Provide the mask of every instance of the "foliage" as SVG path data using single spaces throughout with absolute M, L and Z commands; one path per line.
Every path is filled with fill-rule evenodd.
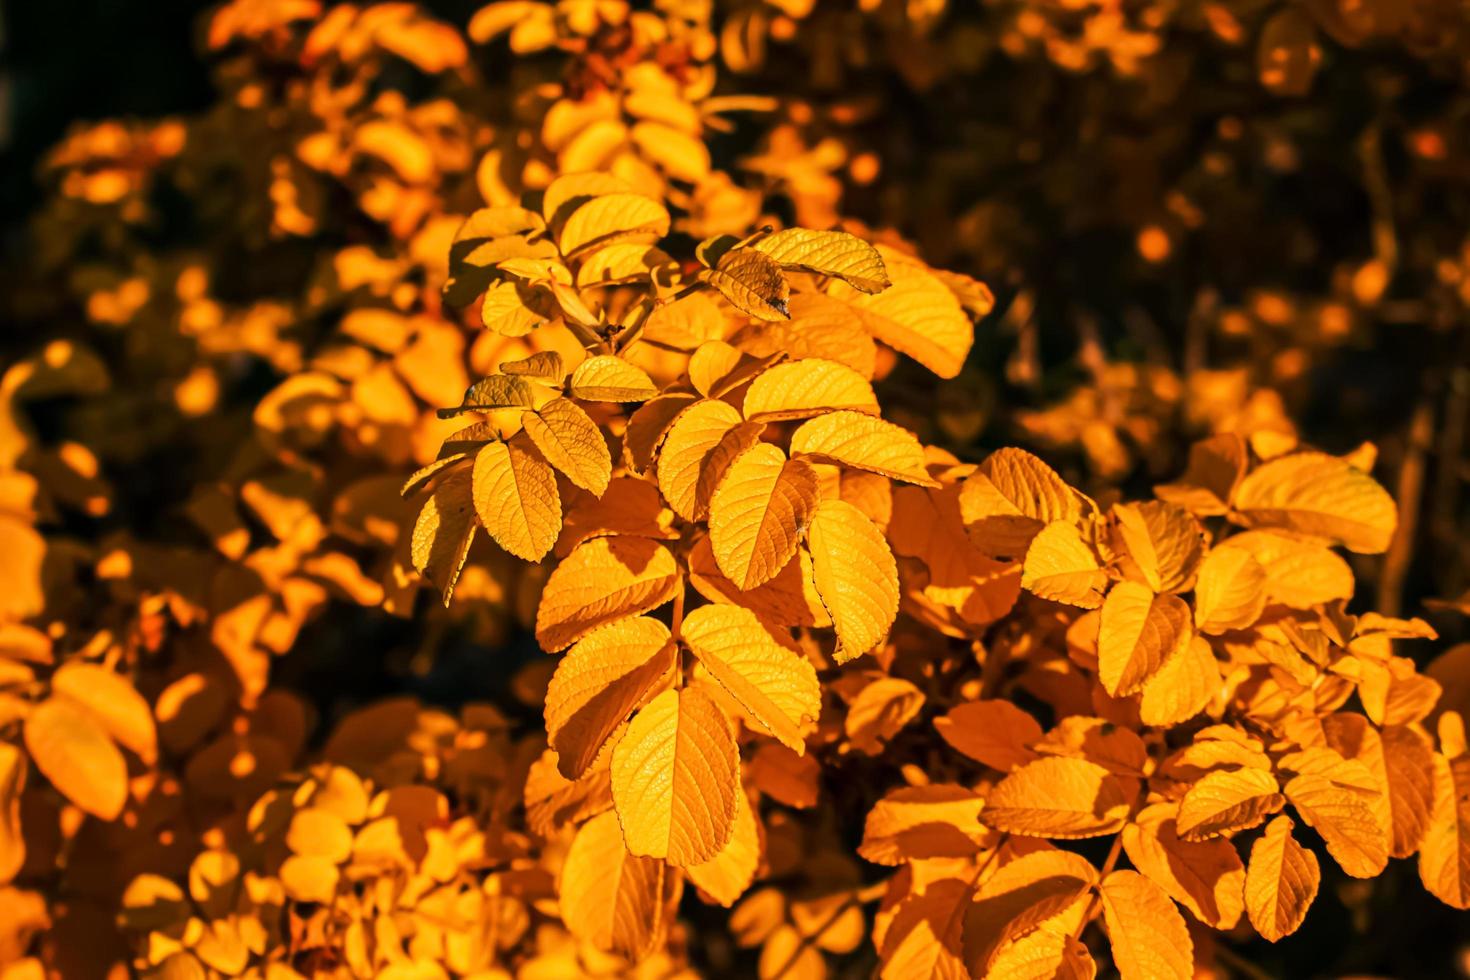
M 1374 476 L 1376 447 L 1314 449 L 1288 414 L 1291 391 L 1353 337 L 1378 350 L 1400 284 L 1427 282 L 1414 322 L 1436 336 L 1463 306 L 1462 243 L 1396 220 L 1380 121 L 1359 138 L 1373 254 L 1332 266 L 1306 233 L 1217 267 L 1262 207 L 1241 162 L 1292 170 L 1296 120 L 1252 103 L 1308 96 L 1330 51 L 1385 44 L 1425 73 L 1454 69 L 1467 40 L 1447 4 L 996 2 L 965 12 L 934 4 L 494 2 L 458 28 L 408 3 L 322 7 L 314 0 L 231 0 L 206 21 L 220 98 L 197 118 L 81 126 L 49 156 L 25 266 L 6 289 L 15 320 L 30 327 L 0 386 L 0 959 L 7 979 L 45 975 L 547 977 L 741 972 L 808 977 L 870 963 L 885 977 L 1181 976 L 1252 969 L 1241 951 L 1292 936 L 1327 899 L 1356 908 L 1405 861 L 1439 903 L 1470 910 L 1470 646 L 1451 646 L 1420 671 L 1433 627 L 1398 610 L 1423 482 L 1422 412 L 1399 447 L 1399 506 Z M 979 112 L 928 149 L 912 134 L 977 80 L 1137 95 L 1137 118 L 1169 117 L 1215 67 L 1222 105 L 1203 153 L 1181 147 L 1183 118 L 1138 141 L 1113 107 L 1099 107 L 1082 132 L 1113 191 L 1060 147 L 1010 143 L 1036 194 L 974 194 L 998 174 L 964 170 L 1017 125 Z M 1108 260 L 1157 280 L 1188 248 L 1182 357 L 1148 351 L 1148 312 L 1106 310 L 1083 282 L 1072 299 L 1042 271 L 1054 234 L 1118 225 L 1133 245 Z M 1440 181 L 1454 117 L 1405 129 L 1424 184 Z M 485 683 L 439 698 L 403 693 L 466 650 Z M 402 691 L 379 701 L 339 695 L 386 658 Z M 1039 344 L 1061 322 L 1075 335 L 1075 359 L 1046 361 Z M 1329 282 L 1312 289 L 1285 280 L 1323 265 Z

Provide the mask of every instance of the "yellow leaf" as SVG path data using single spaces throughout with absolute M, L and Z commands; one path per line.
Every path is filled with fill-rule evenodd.
M 842 725 L 854 749 L 874 756 L 883 750 L 883 745 L 917 717 L 925 702 L 925 696 L 915 685 L 901 678 L 879 676 L 865 683 L 855 696 L 851 696 Z
M 1102 604 L 1107 578 L 1091 548 L 1083 541 L 1076 527 L 1068 522 L 1058 521 L 1047 525 L 1031 542 L 1023 564 L 1022 587 L 1042 598 L 1090 609 L 1096 608 Z
M 598 172 L 576 172 L 565 174 L 552 181 L 542 193 L 541 206 L 541 215 L 544 219 L 544 227 L 548 227 L 555 233 L 559 233 L 567 220 L 576 210 L 599 197 L 633 193 L 633 187 L 624 180 L 610 173 Z M 552 140 L 553 149 L 559 149 L 561 144 L 557 140 Z
M 688 867 L 684 871 L 693 884 L 717 903 L 727 908 L 733 905 L 750 885 L 759 866 L 762 852 L 760 827 L 749 799 L 743 790 L 736 794 L 736 811 L 731 838 L 718 853 L 706 862 Z
M 579 829 L 568 850 L 561 871 L 557 890 L 562 920 L 573 935 L 599 949 L 618 952 L 638 960 L 660 945 L 667 928 L 667 906 L 677 884 L 664 862 L 628 853 L 616 813 L 606 812 L 590 820 Z
M 733 339 L 745 350 L 758 358 L 783 353 L 795 358 L 819 358 L 844 364 L 870 380 L 876 371 L 877 346 L 846 304 L 820 293 L 795 293 L 787 304 L 792 318 L 788 321 L 765 321 L 743 328 Z
M 123 757 L 95 716 L 79 704 L 63 696 L 49 698 L 33 708 L 26 718 L 23 733 L 26 747 L 37 767 L 60 792 L 81 809 L 104 820 L 113 820 L 120 814 L 127 800 L 128 785 L 126 764 Z
M 1259 618 L 1267 602 L 1267 572 L 1248 550 L 1228 546 L 1212 549 L 1201 564 L 1195 588 L 1194 620 L 1199 631 L 1214 635 L 1247 628 Z
M 352 852 L 353 838 L 351 829 L 342 817 L 326 809 L 318 807 L 308 807 L 295 811 L 287 829 L 285 843 L 292 852 L 299 855 L 321 857 L 335 864 L 345 861 Z
M 1193 946 L 1186 923 L 1169 897 L 1159 886 L 1136 871 L 1113 871 L 1100 884 L 1103 912 L 1116 966 L 1123 980 L 1190 980 L 1194 977 Z
M 700 468 L 699 477 L 695 487 L 695 509 L 702 519 L 707 517 L 717 489 L 722 485 L 728 472 L 739 458 L 759 445 L 766 426 L 761 422 L 741 422 L 733 427 L 722 436 L 719 443 L 706 456 Z
M 968 975 L 963 962 L 964 911 L 973 893 L 969 882 L 957 878 L 942 878 L 904 896 L 893 912 L 891 921 L 880 939 L 875 933 L 874 939 L 879 945 L 880 967 L 877 974 L 882 980 L 964 980 Z
M 1001 772 L 1009 771 L 1036 758 L 1036 753 L 1030 746 L 1042 737 L 1042 729 L 1032 716 L 1010 702 L 1003 700 L 982 700 L 960 704 L 934 722 L 936 730 L 949 745 L 965 755 Z
M 144 763 L 151 764 L 157 759 L 157 734 L 152 711 L 146 699 L 124 678 L 112 671 L 97 665 L 73 661 L 63 665 L 52 677 L 52 694 L 66 696 L 89 711 L 113 740 L 137 754 Z
M 815 508 L 807 534 L 816 590 L 835 627 L 838 639 L 837 662 L 845 662 L 871 650 L 884 638 L 896 617 L 898 605 L 897 566 L 885 538 L 867 517 L 850 504 L 839 500 L 824 500 Z
M 1434 765 L 1434 801 L 1427 831 L 1420 850 L 1419 873 L 1425 888 L 1441 900 L 1457 909 L 1470 909 L 1470 755 L 1461 755 L 1452 760 L 1436 754 Z
M 544 286 L 520 282 L 502 281 L 490 285 L 484 294 L 480 308 L 482 326 L 489 331 L 507 337 L 521 337 L 559 315 L 552 292 Z
M 1247 768 L 1236 770 L 1222 770 L 1210 772 L 1192 786 L 1182 799 L 1177 819 L 1178 834 L 1185 840 L 1198 840 L 1230 834 L 1259 825 L 1270 814 L 1280 810 L 1283 802 L 1276 779 L 1271 773 L 1260 769 Z
M 879 244 L 878 249 L 892 285 L 877 294 L 865 295 L 840 282 L 834 282 L 828 289 L 829 294 L 850 304 L 873 336 L 889 346 L 913 358 L 941 377 L 952 378 L 958 376 L 973 343 L 973 325 L 953 292 L 922 261 Z
M 746 418 L 764 421 L 776 421 L 809 417 L 833 411 L 854 411 L 877 416 L 879 407 L 871 386 L 863 376 L 846 365 L 816 358 L 808 358 L 770 367 L 753 381 L 745 394 L 743 411 Z
M 1247 446 L 1239 434 L 1223 433 L 1195 443 L 1191 448 L 1187 470 L 1178 482 L 1155 486 L 1155 493 L 1158 497 L 1182 507 L 1199 516 L 1219 516 L 1228 513 L 1228 503 L 1245 472 L 1248 460 Z
M 516 445 L 491 441 L 476 454 L 472 477 L 475 510 L 482 526 L 508 552 L 527 561 L 539 562 L 552 548 L 561 529 L 561 503 L 553 470 L 542 460 Z
M 760 320 L 784 320 L 790 318 L 787 304 L 790 294 L 790 288 L 778 264 L 772 259 L 762 253 L 749 248 L 734 248 L 722 254 L 714 267 L 701 270 L 698 278 L 714 287 L 737 309 Z
M 1176 656 L 1166 661 L 1150 679 L 1144 682 L 1139 701 L 1139 717 L 1146 726 L 1163 727 L 1181 724 L 1204 710 L 1222 687 L 1222 678 L 1218 662 L 1208 641 L 1197 635 Z
M 336 899 L 340 873 L 338 866 L 327 858 L 316 856 L 291 855 L 281 863 L 278 875 L 286 895 L 294 901 L 331 905 Z
M 799 532 L 805 527 L 818 501 L 818 480 L 810 465 L 799 459 L 788 460 L 778 446 L 760 442 L 739 455 L 730 466 L 710 500 L 709 515 L 710 545 L 722 573 L 741 589 L 751 589 L 773 578 L 792 558 L 797 549 Z
M 671 600 L 681 586 L 679 568 L 671 552 L 655 541 L 633 537 L 599 537 L 581 543 L 554 569 L 542 592 L 536 618 L 536 636 L 542 648 L 550 652 L 563 649 L 597 627 L 647 612 Z
M 545 458 L 574 484 L 598 496 L 605 492 L 611 475 L 611 456 L 598 426 L 579 406 L 566 398 L 555 398 L 536 411 L 523 413 L 522 424 L 527 434 Z
M 965 959 L 973 976 L 995 976 L 1000 955 L 1010 941 L 1036 931 L 1049 931 L 1052 927 L 1068 924 L 1075 908 L 1097 882 L 1097 871 L 1087 860 L 1079 855 L 1042 844 L 1042 849 L 1020 854 L 1002 865 L 982 883 L 965 915 Z M 1043 969 L 1035 977 L 1054 976 Z
M 1000 831 L 1035 837 L 1077 838 L 1098 836 L 1119 831 L 1127 820 L 1128 804 L 1119 781 L 1100 765 L 1082 759 L 1062 757 L 1043 757 L 1014 770 L 990 791 L 980 818 L 986 825 Z
M 1122 836 L 1124 849 L 1133 866 L 1204 923 L 1221 930 L 1233 929 L 1243 910 L 1242 891 L 1246 878 L 1246 871 L 1233 844 L 1223 839 L 1195 842 L 1182 840 L 1178 835 L 1175 819 L 1176 806 L 1157 803 L 1142 810 L 1124 830 Z
M 1397 524 L 1397 513 L 1393 500 L 1383 488 L 1369 476 L 1337 457 L 1315 452 L 1303 452 L 1271 460 L 1250 473 L 1237 488 L 1231 505 L 1241 521 L 1249 527 L 1282 529 L 1329 543 L 1341 544 L 1352 552 L 1371 554 L 1386 551 Z
M 697 608 L 685 617 L 680 636 L 703 665 L 752 717 L 779 741 L 800 754 L 804 752 L 806 731 L 815 724 L 821 709 L 821 691 L 813 665 L 764 626 L 751 610 L 733 605 L 715 604 Z
M 1199 524 L 1186 510 L 1162 501 L 1149 501 L 1137 504 L 1118 504 L 1111 508 L 1123 553 L 1120 559 L 1126 577 L 1140 581 L 1159 594 L 1185 591 L 1193 581 L 1202 554 L 1202 533 Z
M 655 457 L 676 418 L 683 409 L 696 401 L 698 396 L 691 392 L 672 392 L 659 395 L 643 403 L 630 416 L 623 437 L 623 456 L 628 467 L 635 473 L 643 474 L 652 466 Z
M 986 832 L 977 819 L 985 800 L 975 791 L 954 784 L 932 784 L 924 786 L 905 787 L 889 792 L 868 813 L 858 854 L 872 863 L 895 865 L 915 860 L 964 857 L 978 854 Z
M 711 550 L 709 540 L 706 536 L 698 539 L 689 557 L 690 581 L 701 595 L 712 602 L 740 605 L 750 609 L 762 619 L 779 626 L 830 627 L 832 623 L 815 590 L 813 564 L 810 551 L 798 549 L 795 561 L 790 562 L 772 579 L 752 590 L 741 590 L 721 572 Z
M 0 884 L 9 883 L 19 873 L 25 862 L 26 844 L 21 821 L 21 798 L 25 787 L 27 772 L 26 754 L 18 747 L 7 742 L 0 744 Z
M 594 761 L 612 732 L 670 676 L 676 664 L 676 651 L 666 626 L 648 617 L 634 617 L 594 630 L 573 646 L 559 662 L 546 690 L 544 715 L 548 742 L 557 753 L 561 772 L 569 779 L 578 779 Z
M 890 285 L 881 253 L 865 241 L 845 232 L 789 228 L 756 240 L 750 247 L 769 256 L 784 268 L 801 270 L 840 279 L 859 291 L 870 294 L 882 291 Z
M 576 276 L 576 285 L 580 288 L 606 285 L 650 278 L 654 270 L 670 266 L 675 262 L 666 252 L 654 246 L 629 242 L 620 242 L 602 248 L 590 255 L 581 263 Z
M 499 370 L 502 375 L 525 377 L 550 384 L 560 385 L 565 375 L 565 367 L 561 355 L 555 351 L 543 351 L 518 360 L 503 362 L 499 365 Z
M 737 384 L 743 375 L 747 375 L 749 368 L 758 362 L 737 348 L 721 340 L 711 340 L 700 344 L 691 355 L 688 362 L 687 372 L 690 382 L 700 394 L 709 397 L 718 397 L 725 391 Z
M 1287 781 L 1283 791 L 1304 821 L 1322 836 L 1331 855 L 1348 875 L 1361 878 L 1375 877 L 1385 869 L 1389 856 L 1387 828 L 1373 808 L 1371 800 L 1326 774 L 1302 773 Z
M 962 484 L 959 501 L 961 514 L 972 541 L 986 555 L 997 558 L 1021 558 L 1042 527 L 1053 522 L 1075 522 L 1082 514 L 1081 498 L 1052 469 L 1034 455 L 1016 448 L 1003 448 L 990 455 Z
M 559 761 L 555 750 L 547 749 L 531 766 L 526 776 L 523 795 L 527 824 L 533 833 L 545 838 L 553 837 L 562 828 L 573 825 L 612 808 L 610 769 L 611 750 L 605 747 L 594 764 L 577 781 L 569 780 L 559 771 Z
M 467 411 L 486 411 L 505 408 L 531 408 L 536 400 L 535 390 L 529 382 L 520 377 L 500 375 L 492 375 L 477 382 L 466 391 L 461 405 L 454 408 L 439 409 L 439 416 L 444 419 Z
M 697 687 L 662 692 L 635 715 L 612 757 L 613 799 L 630 853 L 664 859 L 678 868 L 701 864 L 716 856 L 732 837 L 739 787 L 739 750 L 728 721 L 707 694 Z
M 1131 581 L 1115 584 L 1102 603 L 1098 642 L 1099 680 L 1110 695 L 1117 697 L 1136 693 L 1170 659 L 1180 654 L 1193 637 L 1189 606 L 1173 595 L 1156 595 L 1147 587 Z
M 1353 597 L 1354 579 L 1351 569 L 1341 557 L 1324 546 L 1268 531 L 1251 531 L 1229 537 L 1217 550 L 1240 549 L 1249 552 L 1264 570 L 1266 576 L 1265 589 L 1267 600 L 1299 609 L 1309 609 L 1320 604 Z
M 569 392 L 572 397 L 590 401 L 623 402 L 645 401 L 658 393 L 655 385 L 643 370 L 619 357 L 611 355 L 600 355 L 587 358 L 574 371 L 569 383 Z
M 1273 819 L 1264 832 L 1252 845 L 1245 884 L 1244 899 L 1251 923 L 1262 937 L 1273 943 L 1298 930 L 1318 892 L 1320 870 L 1316 856 L 1298 843 L 1292 835 L 1293 821 L 1283 814 Z
M 710 153 L 704 141 L 676 128 L 658 123 L 644 121 L 634 124 L 631 133 L 632 141 L 646 157 L 657 164 L 665 173 L 676 179 L 698 183 L 710 174 Z
M 435 489 L 420 511 L 412 533 L 411 556 L 415 568 L 438 587 L 447 606 L 467 557 L 476 527 L 472 493 L 472 475 L 470 467 L 462 467 L 449 472 Z
M 791 435 L 790 450 L 793 455 L 807 455 L 922 486 L 937 486 L 928 473 L 922 447 L 912 434 L 899 426 L 860 412 L 838 411 L 808 420 Z
M 741 423 L 740 413 L 727 403 L 716 399 L 703 399 L 685 407 L 670 426 L 657 456 L 657 473 L 659 488 L 672 509 L 687 520 L 694 521 L 704 517 L 709 502 L 700 503 L 698 491 L 707 461 L 726 434 Z
M 667 210 L 658 202 L 639 194 L 623 192 L 594 197 L 572 210 L 560 227 L 557 243 L 562 255 L 571 258 L 581 253 L 619 241 L 655 242 L 669 232 L 670 218 Z

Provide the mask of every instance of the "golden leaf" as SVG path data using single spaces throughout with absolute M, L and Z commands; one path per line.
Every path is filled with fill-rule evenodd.
M 641 706 L 672 673 L 676 663 L 676 651 L 666 626 L 646 617 L 634 617 L 593 630 L 571 648 L 559 662 L 546 690 L 544 715 L 548 741 L 557 754 L 561 772 L 568 779 L 578 779 L 594 761 L 610 735 L 632 711 Z
M 982 883 L 965 913 L 964 956 L 973 976 L 993 975 L 999 967 L 997 960 L 1010 942 L 1026 935 L 1051 931 L 1050 927 L 1069 924 L 1072 914 L 1080 900 L 1084 900 L 1097 880 L 1097 871 L 1087 860 L 1079 855 L 1042 844 L 1041 849 L 1021 854 L 1003 864 Z M 1043 968 L 1039 976 L 1053 975 Z
M 619 241 L 655 242 L 668 233 L 670 220 L 667 210 L 658 202 L 637 193 L 618 192 L 593 197 L 573 209 L 560 226 L 557 235 L 557 245 L 563 256 L 570 257 Z
M 1199 920 L 1217 929 L 1228 930 L 1234 927 L 1244 909 L 1242 893 L 1246 878 L 1246 871 L 1233 844 L 1222 839 L 1187 841 L 1178 837 L 1175 816 L 1177 806 L 1156 803 L 1140 812 L 1122 834 L 1124 850 L 1133 866 L 1160 887 L 1175 901 L 1187 908 Z
M 845 232 L 791 228 L 773 233 L 757 240 L 750 247 L 769 256 L 783 268 L 797 269 L 840 279 L 859 291 L 870 294 L 880 292 L 890 285 L 881 253 L 865 241 Z
M 1193 784 L 1182 799 L 1177 818 L 1178 833 L 1184 840 L 1200 840 L 1230 834 L 1259 825 L 1269 814 L 1279 811 L 1284 801 L 1279 792 L 1280 787 L 1272 773 L 1258 769 L 1248 768 L 1236 770 L 1222 770 L 1211 772 Z
M 569 394 L 573 397 L 589 401 L 632 402 L 644 401 L 656 395 L 659 391 L 643 370 L 619 357 L 608 355 L 588 357 L 574 370 L 569 383 Z
M 1102 604 L 1107 578 L 1091 548 L 1084 542 L 1075 526 L 1067 522 L 1059 521 L 1047 525 L 1035 536 L 1027 550 L 1023 566 L 1022 587 L 1042 598 L 1090 609 L 1097 608 Z
M 671 552 L 655 541 L 631 537 L 596 537 L 580 544 L 554 569 L 543 590 L 536 616 L 536 637 L 542 648 L 548 651 L 561 650 L 599 626 L 648 612 L 669 601 L 681 586 L 679 568 Z
M 26 717 L 23 734 L 26 747 L 40 772 L 66 797 L 84 811 L 105 820 L 118 818 L 127 800 L 128 787 L 126 762 L 99 720 L 83 706 L 63 696 L 49 698 L 34 707 Z
M 1165 891 L 1137 871 L 1113 871 L 1099 884 L 1103 913 L 1116 966 L 1123 980 L 1190 980 L 1194 977 L 1193 946 L 1186 923 Z
M 808 455 L 902 481 L 925 486 L 938 485 L 928 474 L 922 448 L 915 437 L 905 429 L 875 417 L 856 411 L 837 411 L 805 421 L 791 436 L 790 449 L 792 455 Z
M 676 875 L 668 870 L 664 862 L 628 853 L 616 813 L 606 812 L 590 820 L 579 829 L 568 851 L 557 883 L 561 918 L 573 935 L 601 950 L 619 952 L 636 959 L 650 953 L 661 941 L 667 927 L 666 910 Z
M 565 375 L 564 361 L 557 351 L 543 351 L 518 360 L 503 362 L 499 365 L 499 370 L 502 375 L 525 377 L 549 384 L 560 385 Z
M 958 705 L 943 716 L 934 720 L 935 728 L 947 743 L 961 753 L 994 769 L 1007 772 L 1036 758 L 1036 753 L 1030 746 L 1042 737 L 1042 729 L 1032 716 L 1006 700 L 981 700 Z
M 809 550 L 798 549 L 795 560 L 787 563 L 772 579 L 752 590 L 741 590 L 721 572 L 712 552 L 709 540 L 706 536 L 698 539 L 689 557 L 690 582 L 701 595 L 712 602 L 740 605 L 752 610 L 762 619 L 779 626 L 829 627 L 833 624 L 815 589 L 813 563 Z
M 538 562 L 551 550 L 561 529 L 561 504 L 553 469 L 542 460 L 514 444 L 491 442 L 476 454 L 472 477 L 475 510 L 481 524 L 500 546 L 510 553 L 527 561 Z
M 1202 534 L 1199 524 L 1186 510 L 1162 501 L 1149 501 L 1138 504 L 1117 504 L 1112 509 L 1118 537 L 1123 547 L 1123 565 L 1126 576 L 1141 582 L 1157 593 L 1174 593 L 1186 590 L 1193 581 L 1201 560 Z
M 721 572 L 743 591 L 766 583 L 790 562 L 798 547 L 798 536 L 805 527 L 818 501 L 818 481 L 810 465 L 799 459 L 788 460 L 779 447 L 760 442 L 739 455 L 729 467 L 712 498 L 709 507 L 709 540 Z
M 691 521 L 703 519 L 709 501 L 700 502 L 698 491 L 707 461 L 726 434 L 742 423 L 739 412 L 726 402 L 713 399 L 703 399 L 683 408 L 668 429 L 657 457 L 657 473 L 659 488 L 672 509 L 682 517 Z
M 1049 467 L 1035 456 L 1020 449 L 1003 448 L 990 455 L 962 484 L 959 505 L 967 531 L 978 548 L 989 556 L 1003 558 L 1022 558 L 1031 541 L 1045 525 L 1056 521 L 1075 522 L 1082 513 L 1080 497 Z
M 745 418 L 763 421 L 776 421 L 809 417 L 833 411 L 854 411 L 877 416 L 879 407 L 871 386 L 863 376 L 844 364 L 816 358 L 806 358 L 768 368 L 754 380 L 746 392 L 743 404 Z
M 1302 452 L 1271 460 L 1250 473 L 1237 488 L 1231 504 L 1236 515 L 1249 527 L 1282 529 L 1329 543 L 1341 544 L 1351 551 L 1370 554 L 1386 551 L 1397 524 L 1397 512 L 1393 500 L 1375 480 L 1337 457 L 1315 452 Z
M 1227 546 L 1215 548 L 1206 556 L 1200 567 L 1195 589 L 1194 625 L 1202 632 L 1214 635 L 1250 627 L 1260 616 L 1267 602 L 1267 572 L 1248 550 Z
M 1452 760 L 1436 754 L 1434 765 L 1434 801 L 1427 831 L 1420 850 L 1419 873 L 1425 888 L 1441 900 L 1458 909 L 1470 909 L 1470 755 L 1460 755 Z
M 579 406 L 565 398 L 555 398 L 536 411 L 523 413 L 522 424 L 528 436 L 545 458 L 574 484 L 598 496 L 605 492 L 611 475 L 611 456 L 598 426 Z
M 985 799 L 974 791 L 958 785 L 938 783 L 924 786 L 904 787 L 890 792 L 877 802 L 868 813 L 858 854 L 867 860 L 878 864 L 895 865 L 914 860 L 965 857 L 979 853 L 986 832 L 977 820 Z
M 813 727 L 821 711 L 821 691 L 813 665 L 772 632 L 748 609 L 733 605 L 715 604 L 696 608 L 685 617 L 681 630 L 681 638 L 720 684 L 765 729 L 786 746 L 799 753 L 804 752 L 806 731 Z
M 700 279 L 714 287 L 737 309 L 760 320 L 784 320 L 789 318 L 787 303 L 790 293 L 790 288 L 778 264 L 772 259 L 762 253 L 749 248 L 734 248 L 722 254 L 714 267 L 701 270 Z
M 414 567 L 438 586 L 447 607 L 467 557 L 476 527 L 472 493 L 472 475 L 470 467 L 462 467 L 449 472 L 434 490 L 420 511 L 412 533 L 411 554 Z
M 1341 557 L 1324 546 L 1268 531 L 1251 531 L 1229 537 L 1217 550 L 1241 549 L 1249 552 L 1266 572 L 1265 590 L 1268 601 L 1305 610 L 1337 599 L 1350 599 L 1354 590 L 1354 579 L 1351 569 Z
M 87 709 L 113 740 L 132 751 L 147 765 L 157 760 L 157 734 L 152 711 L 147 701 L 129 681 L 112 671 L 97 665 L 73 661 L 63 665 L 52 677 L 52 693 L 66 697 Z
M 636 714 L 612 756 L 613 801 L 631 854 L 665 859 L 678 868 L 701 864 L 715 857 L 732 837 L 740 785 L 738 747 L 728 721 L 707 694 L 697 686 L 660 693 Z
M 0 884 L 5 884 L 14 879 L 25 863 L 26 843 L 21 822 L 21 799 L 25 786 L 27 774 L 26 755 L 20 748 L 7 742 L 0 744 Z
M 954 294 L 922 261 L 879 244 L 878 249 L 892 285 L 877 294 L 866 295 L 839 281 L 828 286 L 829 294 L 850 304 L 872 335 L 882 342 L 911 357 L 941 377 L 952 378 L 959 374 L 973 343 L 973 326 Z
M 1193 635 L 1189 606 L 1173 595 L 1156 595 L 1147 587 L 1131 581 L 1116 583 L 1102 603 L 1098 644 L 1099 680 L 1111 696 L 1124 696 L 1137 692 L 1170 659 L 1180 655 L 1191 642 Z
M 1303 921 L 1318 891 L 1320 872 L 1316 856 L 1298 843 L 1292 835 L 1293 821 L 1283 814 L 1268 823 L 1264 834 L 1252 844 L 1245 884 L 1244 899 L 1251 923 L 1262 937 L 1273 943 L 1295 932 Z
M 806 535 L 813 563 L 813 578 L 816 590 L 836 629 L 838 640 L 837 660 L 843 663 L 870 650 L 883 639 L 896 618 L 898 605 L 897 566 L 885 539 L 872 522 L 852 505 L 840 500 L 823 500 L 815 509 Z
M 1061 757 L 1044 757 L 1028 763 L 1013 771 L 989 792 L 980 821 L 997 830 L 1031 837 L 1082 838 L 1114 833 L 1122 828 L 1128 816 L 1128 804 L 1120 783 L 1102 766 L 1082 759 Z
M 1330 853 L 1346 873 L 1355 877 L 1368 878 L 1380 874 L 1387 865 L 1389 854 L 1387 827 L 1373 808 L 1370 798 L 1366 799 L 1351 786 L 1345 786 L 1330 775 L 1337 770 L 1327 770 L 1328 774 L 1302 773 L 1285 782 L 1284 793 L 1304 821 L 1322 836 Z
M 1139 718 L 1146 726 L 1162 727 L 1180 724 L 1203 711 L 1222 687 L 1223 680 L 1218 662 L 1208 641 L 1196 635 L 1177 655 L 1167 660 L 1151 678 L 1144 682 L 1139 701 Z
M 736 794 L 736 811 L 731 838 L 720 851 L 706 862 L 685 868 L 685 873 L 693 884 L 717 903 L 727 908 L 733 905 L 750 885 L 760 864 L 762 853 L 760 828 L 748 795 L 742 790 Z

